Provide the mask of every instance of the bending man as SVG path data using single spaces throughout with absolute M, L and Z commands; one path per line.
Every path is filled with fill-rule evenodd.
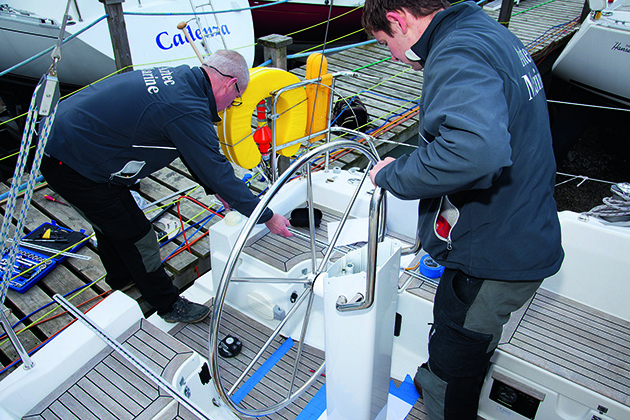
M 231 165 L 220 152 L 220 146 L 214 123 L 220 120 L 218 112 L 231 106 L 247 87 L 249 80 L 248 67 L 244 58 L 236 51 L 220 50 L 211 55 L 201 67 L 165 67 L 141 70 L 120 74 L 91 86 L 60 103 L 40 170 L 50 186 L 81 213 L 92 224 L 97 240 L 99 255 L 107 273 L 106 281 L 114 289 L 123 289 L 134 282 L 147 302 L 168 322 L 199 322 L 209 314 L 209 308 L 182 298 L 162 266 L 155 231 L 130 194 L 130 188 L 138 181 L 180 157 L 206 192 L 218 194 L 231 206 L 248 217 L 259 201 L 235 175 Z M 285 236 L 292 236 L 287 229 L 288 221 L 282 216 L 267 209 L 258 222 L 265 223 L 271 232 Z

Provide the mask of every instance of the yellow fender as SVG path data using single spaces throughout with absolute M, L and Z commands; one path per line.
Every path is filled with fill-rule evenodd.
M 332 79 L 332 75 L 327 72 L 327 59 L 322 53 L 313 53 L 308 56 L 306 70 L 306 80 L 322 77 L 321 83 L 315 84 L 310 84 L 306 86 L 307 104 L 308 102 L 307 123 L 305 133 L 307 135 L 326 129 L 328 126 L 330 110 L 330 103 Z M 311 143 L 326 137 L 323 135 L 309 139 Z
M 222 149 L 226 157 L 235 164 L 246 169 L 251 169 L 257 166 L 261 160 L 261 154 L 253 138 L 252 119 L 258 103 L 265 98 L 270 97 L 272 92 L 292 84 L 301 82 L 297 76 L 281 69 L 257 67 L 250 69 L 250 81 L 247 88 L 242 95 L 242 105 L 235 107 L 231 107 L 223 113 L 222 120 L 217 126 Z M 301 87 L 284 92 L 276 100 L 276 112 L 280 115 L 276 121 L 276 145 L 280 146 L 303 137 L 306 124 L 307 106 L 305 89 Z M 280 150 L 277 152 L 288 157 L 293 155 L 301 148 L 299 143 Z

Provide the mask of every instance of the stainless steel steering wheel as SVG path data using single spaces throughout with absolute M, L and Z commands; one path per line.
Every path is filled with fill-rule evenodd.
M 306 153 L 295 161 L 278 179 L 263 197 L 243 228 L 229 256 L 219 284 L 213 306 L 209 345 L 211 373 L 215 387 L 223 402 L 234 412 L 253 417 L 265 416 L 286 407 L 302 395 L 318 378 L 324 371 L 324 362 L 305 380 L 300 380 L 301 386 L 297 387 L 295 383 L 314 297 L 313 290 L 314 281 L 326 268 L 342 228 L 351 212 L 360 189 L 368 176 L 369 169 L 379 160 L 371 141 L 366 142 L 372 147 L 354 141 L 338 140 L 326 144 Z M 272 200 L 289 180 L 301 171 L 306 174 L 309 216 L 312 268 L 311 280 L 303 278 L 288 279 L 266 278 L 247 279 L 259 283 L 283 282 L 304 285 L 304 289 L 292 307 L 230 389 L 226 391 L 224 387 L 219 366 L 219 357 L 217 349 L 219 342 L 219 329 L 225 306 L 225 300 L 230 283 L 233 279 L 242 252 L 259 218 Z M 317 261 L 315 250 L 315 232 L 313 212 L 314 207 L 312 190 L 311 169 L 314 160 L 323 155 L 328 155 L 332 150 L 351 149 L 365 156 L 369 160 L 361 181 L 357 186 L 344 214 L 340 220 L 340 225 L 332 239 L 324 257 Z M 275 401 L 262 408 L 245 408 L 234 402 L 232 397 L 237 387 L 252 370 L 263 354 L 267 350 L 282 328 L 298 311 L 306 302 L 306 308 L 288 392 L 280 401 Z M 378 218 L 378 210 L 374 218 L 370 209 L 370 236 L 376 238 L 375 230 L 383 231 L 382 226 L 384 218 Z M 365 302 L 372 298 L 369 288 L 364 302 L 354 302 L 339 310 L 363 309 L 360 305 L 367 306 Z M 371 207 L 380 206 L 381 188 L 375 188 Z M 370 140 L 365 134 L 335 127 L 331 131 L 349 132 Z M 376 252 L 376 239 L 373 239 L 372 252 Z M 374 196 L 378 197 L 379 203 L 374 205 Z

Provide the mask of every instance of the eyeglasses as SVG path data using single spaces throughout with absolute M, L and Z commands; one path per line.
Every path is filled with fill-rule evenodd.
M 234 85 L 238 94 L 237 98 L 233 101 L 232 100 L 231 106 L 238 106 L 242 105 L 241 92 L 238 85 L 238 81 L 236 81 Z M 211 68 L 214 70 L 222 76 L 232 79 L 232 78 L 237 79 L 234 76 L 222 73 L 222 72 L 213 66 L 207 65 L 208 64 L 203 64 L 203 66 Z

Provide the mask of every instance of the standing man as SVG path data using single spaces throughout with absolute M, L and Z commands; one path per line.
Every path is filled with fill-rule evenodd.
M 213 124 L 220 120 L 218 112 L 230 107 L 246 88 L 249 81 L 248 67 L 244 58 L 236 51 L 220 50 L 211 55 L 201 67 L 167 67 L 139 70 L 117 75 L 89 87 L 62 102 L 59 106 L 40 170 L 50 186 L 81 213 L 93 226 L 97 240 L 99 255 L 107 273 L 106 281 L 114 289 L 122 289 L 134 283 L 148 303 L 156 308 L 158 314 L 167 322 L 199 322 L 207 316 L 210 309 L 203 305 L 190 302 L 181 297 L 162 266 L 156 235 L 152 226 L 139 208 L 130 192 L 130 186 L 180 157 L 207 192 L 218 194 L 230 205 L 246 216 L 250 216 L 259 201 L 242 181 L 236 178 L 232 166 L 220 152 L 219 140 Z M 286 237 L 291 235 L 287 229 L 288 220 L 268 209 L 260 218 L 272 232 Z
M 387 45 L 394 60 L 409 64 L 416 70 L 425 70 L 419 117 L 420 143 L 416 151 L 400 158 L 380 161 L 370 172 L 372 182 L 402 199 L 419 199 L 419 233 L 423 247 L 434 259 L 446 267 L 436 292 L 433 311 L 434 319 L 429 338 L 429 360 L 418 368 L 415 380 L 431 420 L 459 420 L 476 419 L 481 389 L 490 361 L 510 314 L 531 298 L 543 280 L 559 270 L 563 257 L 556 206 L 553 198 L 555 166 L 546 100 L 537 68 L 523 45 L 512 33 L 492 19 L 472 1 L 451 5 L 446 0 L 365 0 L 362 25 L 383 45 Z

